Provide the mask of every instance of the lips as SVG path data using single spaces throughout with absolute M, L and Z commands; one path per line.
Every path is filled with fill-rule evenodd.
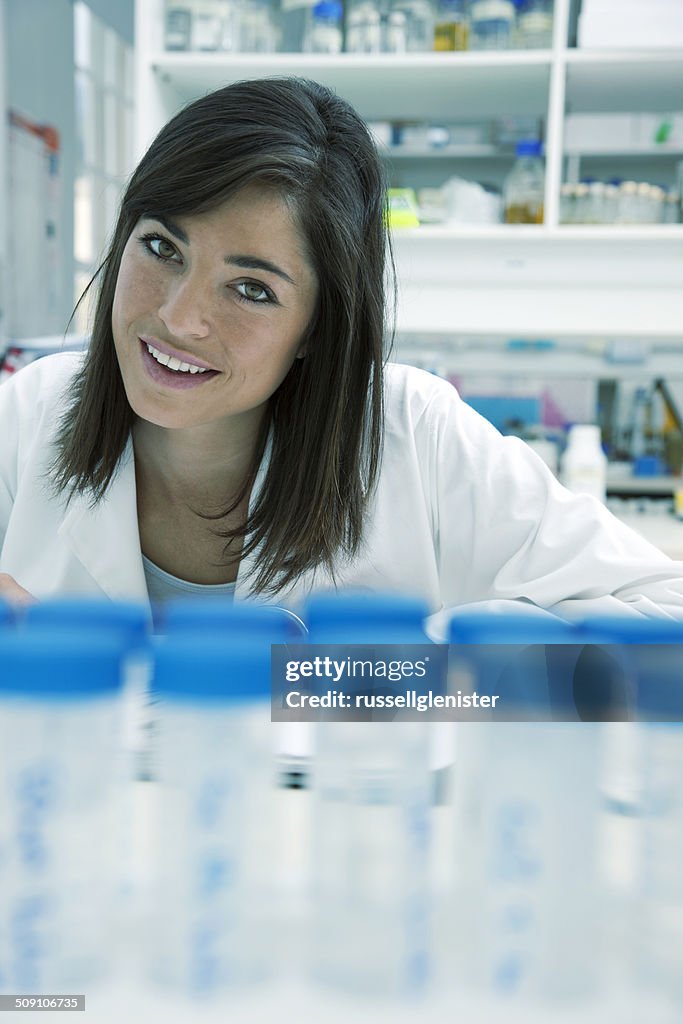
M 151 336 L 140 336 L 139 340 L 147 347 L 151 354 L 163 365 L 171 365 L 171 369 L 178 371 L 181 366 L 180 372 L 196 372 L 200 370 L 212 370 L 217 373 L 215 368 L 202 359 L 194 355 L 175 348 Z M 198 370 L 192 370 L 194 366 Z
M 196 363 L 181 359 L 177 356 L 163 352 L 150 342 L 140 339 L 142 359 L 147 374 L 155 383 L 174 390 L 181 390 L 198 386 L 206 383 L 218 375 L 219 371 L 209 368 L 201 367 Z

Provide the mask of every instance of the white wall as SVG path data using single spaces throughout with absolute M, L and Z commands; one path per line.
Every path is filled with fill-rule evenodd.
M 52 124 L 59 133 L 61 145 L 61 195 L 60 210 L 61 258 L 59 262 L 57 288 L 59 319 L 65 328 L 72 308 L 73 290 L 73 197 L 75 120 L 73 72 L 73 8 L 70 0 L 6 0 L 5 15 L 7 65 L 6 76 L 6 105 L 34 121 Z M 15 322 L 20 319 L 21 311 L 15 311 Z
M 5 0 L 5 27 L 7 60 L 5 74 L 6 105 L 32 120 L 53 125 L 59 133 L 61 145 L 61 194 L 60 211 L 61 257 L 59 263 L 57 288 L 60 326 L 65 329 L 73 307 L 74 271 L 73 250 L 75 147 L 76 127 L 74 93 L 74 28 L 72 0 Z M 134 0 L 87 0 L 94 12 L 130 42 L 133 38 Z

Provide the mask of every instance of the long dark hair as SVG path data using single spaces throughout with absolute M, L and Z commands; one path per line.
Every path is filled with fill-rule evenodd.
M 112 338 L 112 305 L 123 249 L 142 215 L 184 215 L 210 210 L 250 183 L 263 183 L 289 203 L 319 282 L 317 306 L 307 332 L 306 357 L 297 360 L 270 401 L 253 463 L 241 493 L 219 515 L 233 511 L 251 488 L 270 432 L 273 449 L 264 482 L 243 526 L 218 533 L 229 541 L 243 537 L 242 556 L 259 551 L 250 585 L 255 592 L 272 592 L 292 584 L 301 573 L 322 565 L 332 572 L 338 555 L 353 556 L 361 544 L 365 509 L 380 469 L 383 419 L 383 348 L 386 302 L 385 266 L 393 268 L 385 218 L 386 191 L 382 166 L 368 128 L 348 103 L 316 82 L 298 78 L 271 78 L 235 83 L 187 105 L 162 128 L 135 170 L 125 192 L 110 247 L 93 281 L 101 276 L 91 341 L 81 372 L 74 380 L 67 409 L 60 424 L 52 478 L 60 493 L 90 492 L 94 503 L 103 497 L 120 461 L 135 418 L 126 398 Z

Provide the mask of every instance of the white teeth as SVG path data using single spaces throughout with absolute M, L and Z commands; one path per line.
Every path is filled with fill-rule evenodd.
M 206 368 L 185 362 L 161 352 L 148 343 L 146 343 L 146 347 L 153 358 L 163 365 L 176 372 L 204 373 L 208 371 Z

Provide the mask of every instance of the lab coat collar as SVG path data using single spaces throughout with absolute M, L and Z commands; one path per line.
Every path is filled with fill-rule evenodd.
M 70 501 L 59 531 L 77 559 L 106 595 L 114 600 L 128 600 L 149 601 L 142 558 L 138 523 L 134 450 L 130 437 L 120 463 L 104 497 L 94 507 L 88 494 L 76 493 Z M 259 553 L 254 552 L 240 561 L 234 594 L 235 600 L 242 600 L 249 596 L 249 573 L 256 561 Z M 250 498 L 250 509 L 259 495 L 264 483 L 272 452 L 272 436 L 269 435 Z M 112 524 L 115 524 L 116 532 L 112 536 Z
M 59 531 L 81 564 L 106 595 L 114 600 L 126 600 L 149 601 L 143 566 L 138 525 L 134 458 L 132 440 L 129 439 L 120 463 L 104 497 L 93 506 L 91 496 L 76 492 L 69 503 Z

